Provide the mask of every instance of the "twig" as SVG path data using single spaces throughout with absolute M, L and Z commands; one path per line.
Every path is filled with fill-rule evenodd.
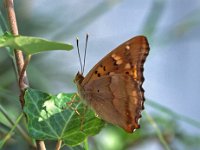
M 62 142 L 62 140 L 58 140 L 58 141 L 56 145 L 56 150 L 60 150 Z
M 24 85 L 24 81 L 23 81 L 24 76 L 26 76 L 26 70 L 31 58 L 31 55 L 28 55 L 22 68 L 23 67 L 21 71 L 19 76 L 19 87 L 24 87 L 27 88 L 25 86 L 28 86 L 28 85 Z M 25 80 L 28 81 L 28 79 Z M 26 77 L 27 78 L 27 77 Z
M 18 28 L 17 24 L 16 17 L 15 13 L 14 8 L 13 0 L 5 0 L 5 4 L 8 16 L 8 18 L 10 25 L 10 29 L 13 35 L 17 35 L 19 34 L 18 32 Z M 22 51 L 18 50 L 14 50 L 17 66 L 18 72 L 18 80 L 19 78 L 19 77 L 23 69 L 24 65 L 24 59 Z M 23 92 L 26 87 L 27 87 L 28 83 L 27 79 L 26 72 L 24 72 L 24 76 L 22 78 L 24 82 L 23 83 L 23 84 L 19 86 L 21 93 L 25 93 Z M 24 99 L 22 97 L 20 93 L 20 98 L 22 108 L 24 104 Z
M 18 35 L 18 30 L 16 18 L 14 10 L 13 0 L 5 0 L 5 4 L 7 11 L 9 21 L 10 25 L 10 29 L 13 35 Z M 18 50 L 15 50 L 15 54 L 18 70 L 18 76 L 20 71 L 21 72 L 22 69 L 24 64 L 24 60 L 22 51 Z
M 21 80 L 19 85 L 20 93 L 20 99 L 21 105 L 23 108 L 24 102 L 24 97 L 23 99 L 25 88 L 30 85 L 29 84 L 27 78 L 25 69 L 23 72 L 23 68 L 25 68 L 26 68 L 26 63 L 24 67 L 24 59 L 22 51 L 18 50 L 14 50 L 15 54 L 16 61 L 18 72 L 18 79 L 20 79 Z M 15 13 L 13 0 L 5 0 L 5 6 L 7 11 L 8 17 L 9 22 L 11 31 L 13 35 L 18 35 L 18 29 L 17 24 L 16 17 Z M 38 150 L 46 150 L 45 146 L 44 141 L 37 140 L 36 142 Z M 23 75 L 21 78 L 20 75 Z
M 26 75 L 26 70 L 31 58 L 31 55 L 28 55 L 25 61 L 22 69 L 19 75 L 19 87 L 21 87 L 20 90 L 21 88 L 20 98 L 20 102 L 23 109 L 24 103 L 24 94 L 25 90 L 28 86 L 29 82 L 28 84 L 28 79 Z
M 40 140 L 36 140 L 37 150 L 46 150 L 46 148 L 44 142 Z

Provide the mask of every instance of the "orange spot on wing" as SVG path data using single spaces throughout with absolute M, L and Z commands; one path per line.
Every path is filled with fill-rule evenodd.
M 121 56 L 117 55 L 115 53 L 111 55 L 112 58 L 117 61 L 121 59 Z
M 130 69 L 131 67 L 130 63 L 128 63 L 125 65 L 125 69 Z
M 116 64 L 119 65 L 123 63 L 123 60 L 121 59 L 119 60 L 118 61 L 117 59 Z
M 131 49 L 130 48 L 129 44 L 128 46 L 127 44 L 125 48 L 127 49 L 125 50 L 127 50 Z
M 135 97 L 137 96 L 137 92 L 135 91 L 136 90 L 132 91 L 132 96 Z
M 136 65 L 134 65 L 133 70 L 133 78 L 136 79 L 137 79 L 138 75 L 137 77 L 137 69 Z

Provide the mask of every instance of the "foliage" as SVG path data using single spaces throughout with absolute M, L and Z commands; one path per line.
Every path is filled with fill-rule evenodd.
M 80 100 L 76 98 L 76 99 L 73 98 L 75 94 L 68 94 L 62 93 L 55 95 L 50 95 L 46 93 L 32 89 L 28 88 L 25 93 L 25 102 L 24 111 L 27 117 L 29 135 L 35 139 L 46 140 L 60 140 L 64 141 L 64 144 L 73 146 L 78 144 L 84 141 L 86 137 L 97 134 L 103 126 L 103 122 L 98 118 L 97 118 L 92 110 L 88 109 L 86 111 L 86 107 L 80 102 L 72 102 Z

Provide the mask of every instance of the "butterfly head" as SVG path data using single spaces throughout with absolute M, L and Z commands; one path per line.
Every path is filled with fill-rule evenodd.
M 82 82 L 84 78 L 83 74 L 79 72 L 78 72 L 75 77 L 74 82 L 75 83 L 78 85 L 79 83 L 79 86 Z

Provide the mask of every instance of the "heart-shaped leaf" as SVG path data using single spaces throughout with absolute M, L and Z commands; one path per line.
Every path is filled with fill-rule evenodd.
M 104 125 L 104 123 L 101 119 L 97 118 L 92 110 L 88 108 L 86 108 L 84 104 L 80 102 L 74 94 L 69 94 L 61 93 L 57 95 L 52 95 L 34 89 L 28 88 L 25 92 L 24 98 L 25 102 L 24 111 L 27 117 L 28 123 L 28 129 L 30 136 L 38 140 L 63 140 L 64 144 L 73 146 L 78 144 L 82 142 L 88 136 L 97 134 Z

